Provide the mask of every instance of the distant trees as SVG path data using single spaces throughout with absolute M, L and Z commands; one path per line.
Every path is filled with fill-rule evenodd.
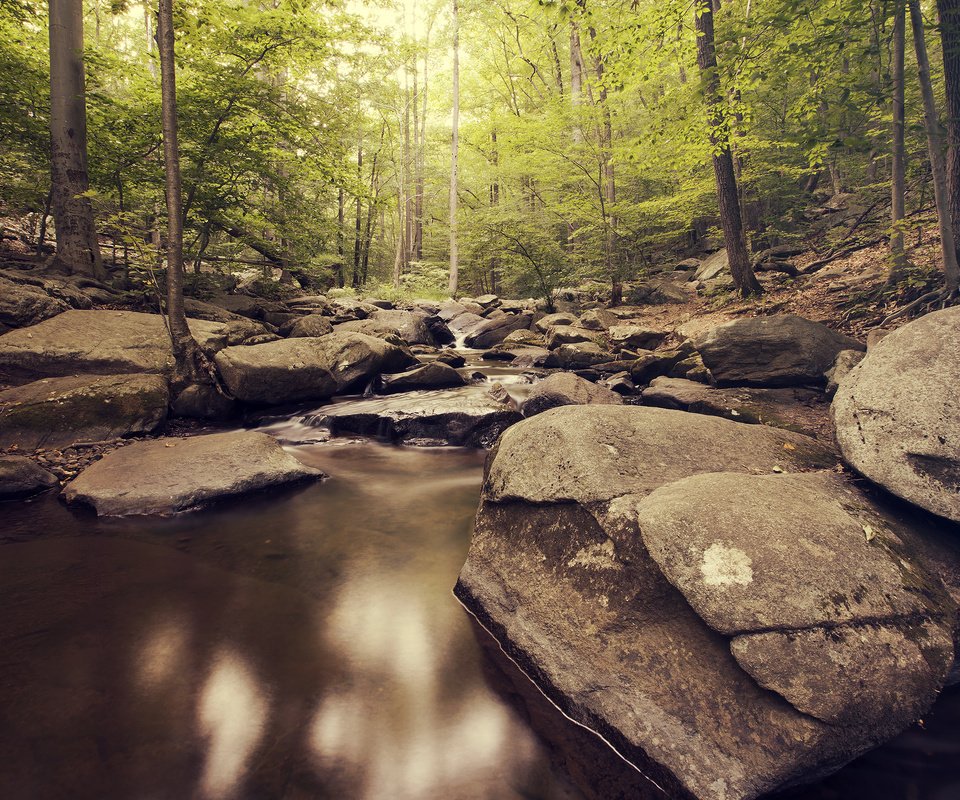
M 51 207 L 55 222 L 57 248 L 52 267 L 58 271 L 99 279 L 105 276 L 97 236 L 92 205 L 88 194 L 86 97 L 83 53 L 83 25 L 82 0 L 50 0 L 49 7 Z

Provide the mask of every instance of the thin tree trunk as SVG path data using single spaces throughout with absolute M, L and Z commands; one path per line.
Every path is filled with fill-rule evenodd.
M 56 255 L 52 265 L 57 270 L 102 280 L 105 276 L 97 236 L 92 205 L 88 195 L 87 149 L 82 4 L 81 0 L 49 0 L 50 81 L 51 99 L 50 113 L 52 201 L 57 243 Z
M 172 0 L 159 0 L 159 9 L 157 31 L 161 72 L 162 123 L 168 234 L 167 239 L 167 314 L 176 371 L 174 384 L 182 388 L 200 380 L 201 354 L 188 326 L 184 308 L 183 285 L 183 235 L 182 188 L 179 151 L 174 49 L 175 39 L 173 25 Z
M 754 273 L 746 246 L 733 161 L 730 144 L 722 130 L 722 97 L 715 49 L 714 26 L 714 15 L 711 8 L 695 10 L 695 25 L 697 33 L 697 59 L 703 85 L 704 94 L 710 119 L 710 139 L 721 220 L 733 283 L 743 296 L 762 293 L 762 288 Z
M 942 136 L 931 83 L 930 68 L 919 0 L 908 0 L 925 115 L 925 123 L 937 211 L 946 285 L 949 291 L 955 291 L 960 283 L 960 268 L 951 224 Z
M 342 187 L 338 191 L 338 215 L 337 238 L 337 246 L 338 262 L 335 268 L 335 277 L 338 288 L 343 288 L 345 285 L 344 268 L 345 254 L 345 233 L 344 229 L 345 217 L 345 193 Z
M 358 283 L 358 275 L 360 266 L 362 242 L 361 243 L 362 221 L 362 198 L 359 189 L 363 165 L 363 147 L 361 138 L 357 151 L 357 183 L 358 189 L 355 204 L 355 230 L 353 256 L 353 266 L 351 280 L 351 285 L 355 287 Z
M 948 147 L 947 156 L 948 202 L 955 247 L 960 248 L 960 0 L 938 0 L 937 4 L 939 15 L 944 67 L 947 114 L 947 135 Z
M 575 19 L 571 17 L 570 24 L 570 52 L 571 74 L 570 97 L 574 117 L 573 122 L 572 138 L 575 144 L 583 142 L 583 134 L 579 123 L 578 110 L 582 100 L 584 70 L 581 44 L 578 24 Z
M 52 186 L 47 194 L 42 214 L 40 220 L 37 241 L 37 253 L 41 255 L 45 244 L 49 217 L 51 213 L 53 191 Z
M 905 26 L 905 0 L 895 0 L 894 15 L 892 69 L 893 86 L 892 109 L 893 118 L 891 180 L 891 232 L 890 241 L 891 259 L 887 282 L 894 284 L 898 281 L 906 265 L 902 224 L 905 217 L 905 119 L 904 96 Z
M 450 252 L 449 284 L 448 289 L 451 297 L 457 297 L 459 265 L 458 261 L 457 216 L 459 122 L 459 33 L 458 0 L 453 0 L 452 7 L 453 41 L 452 131 L 450 191 L 449 198 Z

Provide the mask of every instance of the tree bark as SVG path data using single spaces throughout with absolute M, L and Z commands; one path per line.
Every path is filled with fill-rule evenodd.
M 57 243 L 56 254 L 51 266 L 56 270 L 101 280 L 106 278 L 97 237 L 92 204 L 88 195 L 87 148 L 82 4 L 81 0 L 49 0 L 50 81 L 51 101 L 50 117 L 52 206 Z
M 176 371 L 173 384 L 181 389 L 198 382 L 206 382 L 201 367 L 203 360 L 200 350 L 189 329 L 184 308 L 183 285 L 183 202 L 179 150 L 174 50 L 175 40 L 173 25 L 172 0 L 159 0 L 157 33 L 161 75 L 163 149 L 165 166 L 165 193 L 167 212 L 167 314 Z
M 345 284 L 344 270 L 345 250 L 345 233 L 344 229 L 345 219 L 345 193 L 342 187 L 338 189 L 338 214 L 337 237 L 337 245 L 338 263 L 334 268 L 336 284 L 340 288 L 344 288 Z
M 458 0 L 453 0 L 452 7 L 453 41 L 452 133 L 450 191 L 449 202 L 450 246 L 450 259 L 448 291 L 451 297 L 457 297 L 459 272 L 457 230 L 458 153 L 459 135 L 459 33 Z
M 714 13 L 709 6 L 695 8 L 695 26 L 697 33 L 697 60 L 710 122 L 710 142 L 713 150 L 712 157 L 722 226 L 734 285 L 743 296 L 762 293 L 762 288 L 754 273 L 746 246 L 737 186 L 730 143 L 723 130 L 721 86 L 717 66 L 714 31 Z
M 906 265 L 903 231 L 902 227 L 905 216 L 905 119 L 904 96 L 905 28 L 905 0 L 895 0 L 894 13 L 892 69 L 893 86 L 892 107 L 893 124 L 892 137 L 891 191 L 891 230 L 890 241 L 891 259 L 887 282 L 894 285 L 899 279 Z
M 939 15 L 944 67 L 947 114 L 947 163 L 948 203 L 955 246 L 960 249 L 960 0 L 938 0 L 937 4 Z
M 362 243 L 361 241 L 362 225 L 362 198 L 359 190 L 360 182 L 362 177 L 363 161 L 363 149 L 362 138 L 358 144 L 357 155 L 357 195 L 355 201 L 355 230 L 353 256 L 353 266 L 351 278 L 351 285 L 355 287 L 358 285 Z
M 946 171 L 941 130 L 931 84 L 930 68 L 919 0 L 908 0 L 922 96 L 924 104 L 925 122 L 938 219 L 946 287 L 948 291 L 956 291 L 960 282 L 960 270 L 949 210 Z

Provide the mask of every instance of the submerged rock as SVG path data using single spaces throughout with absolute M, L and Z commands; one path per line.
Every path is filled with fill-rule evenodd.
M 552 409 L 508 430 L 490 456 L 475 533 L 456 591 L 512 656 L 567 715 L 599 732 L 659 783 L 702 800 L 745 800 L 829 773 L 910 724 L 930 705 L 949 669 L 956 610 L 934 570 L 925 567 L 918 537 L 836 476 L 813 471 L 834 465 L 831 449 L 792 432 L 675 411 L 625 406 L 581 406 Z
M 27 497 L 49 489 L 58 485 L 58 480 L 54 475 L 41 467 L 30 459 L 23 456 L 6 456 L 0 455 L 0 500 L 7 500 Z
M 23 449 L 34 449 L 40 447 L 60 447 L 79 441 L 99 441 L 137 433 L 153 433 L 166 419 L 169 400 L 168 384 L 163 376 L 151 374 L 132 374 L 128 375 L 101 375 L 48 378 L 0 392 L 0 447 L 15 445 Z
M 245 402 L 263 404 L 277 404 L 312 399 L 325 399 L 370 379 L 383 372 L 395 372 L 414 362 L 413 357 L 403 349 L 378 338 L 357 333 L 336 332 L 323 337 L 287 339 L 255 346 L 227 348 L 216 355 L 216 362 L 227 388 L 238 399 Z
M 571 373 L 562 372 L 551 375 L 535 385 L 522 408 L 523 416 L 530 417 L 552 408 L 567 405 L 580 405 L 597 404 L 618 405 L 623 403 L 622 397 L 609 389 L 590 382 Z
M 960 378 L 960 309 L 956 307 L 928 314 L 900 328 L 877 342 L 841 383 L 832 407 L 838 442 L 845 460 L 861 473 L 894 494 L 933 513 L 960 523 L 960 399 L 957 394 Z
M 166 514 L 192 509 L 219 498 L 238 495 L 276 485 L 322 477 L 324 473 L 303 464 L 287 452 L 269 435 L 252 431 L 238 431 L 185 438 L 165 438 L 138 442 L 112 452 L 86 469 L 64 488 L 64 497 L 69 503 L 89 505 L 101 516 Z
M 505 392 L 496 395 L 472 387 L 442 391 L 423 391 L 387 398 L 366 399 L 333 404 L 306 420 L 309 424 L 328 428 L 332 435 L 355 434 L 380 437 L 391 441 L 490 447 L 502 432 L 523 418 Z
M 854 339 L 835 332 L 823 324 L 790 314 L 735 320 L 712 329 L 696 339 L 695 345 L 705 364 L 719 385 L 780 386 L 825 385 L 826 375 L 842 350 L 862 351 L 866 347 Z

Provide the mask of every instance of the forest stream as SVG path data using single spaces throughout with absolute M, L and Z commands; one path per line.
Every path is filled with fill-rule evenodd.
M 482 476 L 484 451 L 461 448 L 396 446 L 368 439 L 334 438 L 289 447 L 297 457 L 331 475 L 325 482 L 262 493 L 179 516 L 105 519 L 69 510 L 55 497 L 5 506 L 0 555 L 0 675 L 0 796 L 8 800 L 58 798 L 494 798 L 664 797 L 662 793 L 592 735 L 562 716 L 507 659 L 450 592 L 467 552 Z M 790 796 L 808 800 L 948 800 L 960 796 L 955 766 L 960 744 L 960 691 L 946 691 L 926 721 L 824 781 Z M 283 441 L 307 441 L 309 412 L 262 426 Z M 498 368 L 487 372 L 520 397 L 525 385 L 517 370 Z

